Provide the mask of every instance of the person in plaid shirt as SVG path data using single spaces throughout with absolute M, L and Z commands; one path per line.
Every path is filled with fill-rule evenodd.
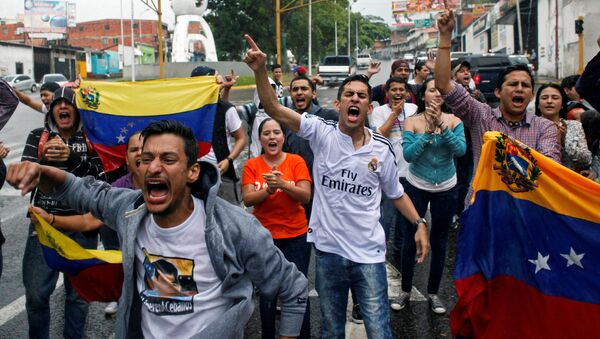
M 526 110 L 527 106 L 534 96 L 534 80 L 527 66 L 523 65 L 510 66 L 500 73 L 494 94 L 500 101 L 499 108 L 493 108 L 476 100 L 461 86 L 451 80 L 451 63 L 450 59 L 451 37 L 455 23 L 453 11 L 447 11 L 438 18 L 439 43 L 435 69 L 435 86 L 442 94 L 445 102 L 456 116 L 460 118 L 470 130 L 473 148 L 474 165 L 476 169 L 480 157 L 483 135 L 486 131 L 498 131 L 518 140 L 555 161 L 560 162 L 561 147 L 558 141 L 558 131 L 555 125 L 546 119 L 538 117 Z M 472 187 L 466 199 L 468 203 L 472 194 Z

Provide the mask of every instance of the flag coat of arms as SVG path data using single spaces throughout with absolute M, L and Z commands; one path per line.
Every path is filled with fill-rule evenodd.
M 477 338 L 586 338 L 598 336 L 600 328 L 600 224 L 600 185 L 566 168 L 515 140 L 497 132 L 485 133 L 481 157 L 473 183 L 474 197 L 471 204 L 462 217 L 454 275 L 458 301 L 451 315 L 451 329 L 454 336 Z
M 47 265 L 51 268 L 62 272 L 67 276 L 72 285 L 81 297 L 88 302 L 95 301 L 108 302 L 118 300 L 120 296 L 123 282 L 122 256 L 121 251 L 85 249 L 72 239 L 50 225 L 33 211 L 32 219 Z
M 124 164 L 126 145 L 130 136 L 142 130 L 153 121 L 166 120 L 177 120 L 191 128 L 196 137 L 199 147 L 199 158 L 210 151 L 214 119 L 219 96 L 219 87 L 215 82 L 214 77 L 201 77 L 133 82 L 105 82 L 83 81 L 77 91 L 77 104 L 86 134 L 101 159 L 105 171 L 110 172 Z

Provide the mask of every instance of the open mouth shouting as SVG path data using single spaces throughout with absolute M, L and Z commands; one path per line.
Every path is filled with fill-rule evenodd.
M 307 101 L 305 97 L 296 97 L 295 100 L 295 106 L 298 108 L 305 108 L 306 106 Z
M 350 106 L 348 109 L 348 114 L 347 112 L 348 118 L 348 122 L 357 122 L 360 114 L 360 109 L 356 106 Z
M 516 95 L 512 97 L 512 104 L 517 108 L 523 108 L 525 104 L 525 99 L 524 97 L 519 95 Z
M 169 187 L 168 183 L 165 179 L 159 178 L 147 178 L 145 181 L 145 189 L 147 193 L 147 203 L 154 204 L 161 204 L 167 201 L 169 193 Z
M 274 153 L 278 151 L 279 147 L 278 143 L 275 141 L 269 141 L 267 145 L 267 151 L 270 153 Z
M 58 115 L 57 123 L 64 126 L 65 125 L 70 125 L 72 121 L 72 117 L 70 112 L 67 110 L 61 110 Z

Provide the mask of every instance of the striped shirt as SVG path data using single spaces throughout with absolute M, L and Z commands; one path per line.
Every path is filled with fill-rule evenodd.
M 558 131 L 556 127 L 550 120 L 536 116 L 532 113 L 526 111 L 524 120 L 517 126 L 509 126 L 508 122 L 503 118 L 499 108 L 492 108 L 488 105 L 480 102 L 471 96 L 461 85 L 454 83 L 454 89 L 449 93 L 443 96 L 445 102 L 451 109 L 453 113 L 462 120 L 466 127 L 470 129 L 473 150 L 474 166 L 477 167 L 481 152 L 483 140 L 483 134 L 488 131 L 498 131 L 518 140 L 532 148 L 538 152 L 560 163 L 561 146 L 558 142 Z M 471 187 L 466 201 L 469 201 L 472 194 L 472 189 Z
M 525 119 L 521 122 L 520 126 L 511 127 L 502 116 L 499 108 L 492 109 L 489 105 L 479 102 L 468 93 L 462 86 L 455 84 L 454 88 L 451 92 L 444 96 L 444 101 L 451 108 L 453 113 L 463 121 L 470 130 L 473 147 L 474 164 L 476 168 L 480 156 L 483 138 L 483 134 L 488 131 L 498 131 L 504 133 L 513 138 L 518 140 L 532 148 L 538 152 L 560 163 L 560 156 L 561 150 L 558 141 L 558 131 L 555 125 L 547 119 L 536 116 L 532 113 L 526 112 Z
M 38 148 L 41 136 L 45 128 L 39 128 L 31 131 L 28 136 L 22 156 L 21 161 L 26 161 L 37 162 L 44 165 L 49 165 L 68 172 L 80 177 L 90 175 L 100 179 L 105 180 L 103 169 L 99 158 L 95 152 L 88 152 L 88 147 L 83 132 L 79 131 L 66 141 L 63 137 L 63 140 L 71 150 L 69 157 L 66 162 L 41 162 L 38 158 Z M 45 195 L 36 188 L 31 195 L 31 201 L 33 205 L 41 208 L 52 214 L 61 215 L 72 215 L 81 214 L 59 201 Z M 49 138 L 49 140 L 57 134 L 54 131 Z

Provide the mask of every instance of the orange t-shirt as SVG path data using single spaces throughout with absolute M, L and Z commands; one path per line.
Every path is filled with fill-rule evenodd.
M 272 235 L 273 239 L 292 238 L 303 234 L 307 232 L 308 225 L 304 210 L 300 202 L 292 198 L 286 193 L 278 189 L 275 193 L 270 195 L 259 204 L 254 206 L 253 214 Z M 278 170 L 283 173 L 282 179 L 294 184 L 304 180 L 311 182 L 310 174 L 304 160 L 300 156 L 293 154 L 287 153 L 284 161 L 278 166 Z M 271 168 L 266 164 L 262 156 L 258 156 L 247 161 L 244 168 L 242 176 L 242 186 L 252 184 L 258 190 L 265 188 L 266 184 L 262 174 L 271 172 Z

